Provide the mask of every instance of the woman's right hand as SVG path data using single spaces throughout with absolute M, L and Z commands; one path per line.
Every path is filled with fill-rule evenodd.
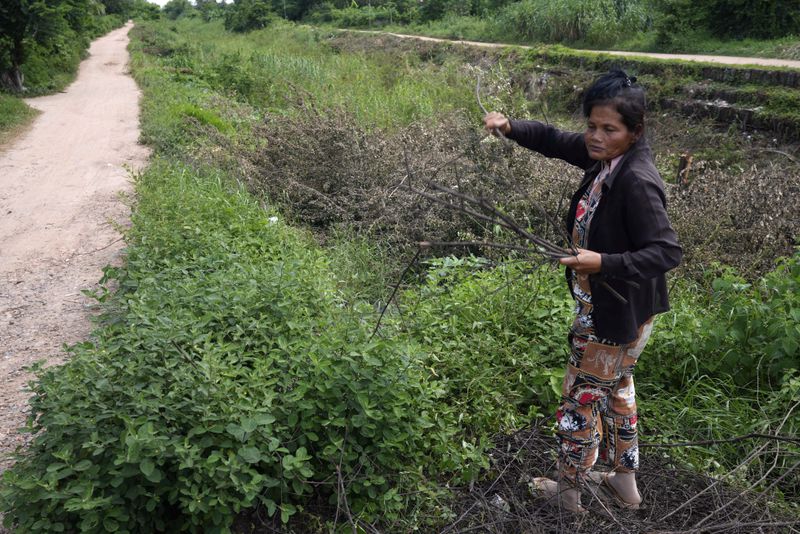
M 511 125 L 509 120 L 502 114 L 498 112 L 490 112 L 483 119 L 486 130 L 498 136 L 498 132 L 507 135 L 511 132 Z

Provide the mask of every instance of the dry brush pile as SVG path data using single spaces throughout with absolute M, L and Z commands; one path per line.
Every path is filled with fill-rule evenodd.
M 670 533 L 770 533 L 795 532 L 800 525 L 800 519 L 770 506 L 783 483 L 797 479 L 797 469 L 800 458 L 796 439 L 794 447 L 778 442 L 751 442 L 754 450 L 727 474 L 719 478 L 704 476 L 680 466 L 666 456 L 651 449 L 643 456 L 638 478 L 644 501 L 640 510 L 623 510 L 595 484 L 588 482 L 583 488 L 582 502 L 591 512 L 580 517 L 562 510 L 554 502 L 532 497 L 528 486 L 534 476 L 557 473 L 555 457 L 555 440 L 543 426 L 532 426 L 498 440 L 490 455 L 493 474 L 490 480 L 471 488 L 463 488 L 456 518 L 441 533 L 470 532 L 493 533 L 529 532 L 534 533 L 559 532 L 592 533 L 645 532 L 665 534 Z M 765 460 L 760 482 L 772 475 L 769 483 L 736 484 L 736 474 L 761 459 Z M 779 459 L 788 459 L 792 465 L 774 469 Z
M 425 240 L 452 242 L 505 241 L 504 229 L 438 204 L 417 192 L 430 190 L 425 179 L 489 200 L 523 225 L 529 225 L 543 238 L 562 243 L 560 226 L 568 206 L 569 197 L 581 177 L 581 172 L 558 160 L 550 160 L 518 147 L 513 142 L 487 137 L 473 118 L 453 113 L 434 122 L 420 122 L 395 131 L 365 130 L 346 111 L 323 112 L 310 108 L 295 118 L 271 116 L 255 128 L 252 140 L 228 145 L 225 158 L 254 193 L 282 205 L 295 221 L 310 227 L 323 238 L 335 229 L 345 228 L 399 248 Z M 748 277 L 770 271 L 777 257 L 791 254 L 800 230 L 800 219 L 793 215 L 793 202 L 800 191 L 800 164 L 791 154 L 762 157 L 752 157 L 749 166 L 732 169 L 701 161 L 696 162 L 687 181 L 679 185 L 666 175 L 669 213 L 685 251 L 684 270 L 697 275 L 716 261 L 731 266 Z M 659 131 L 654 133 L 658 153 Z

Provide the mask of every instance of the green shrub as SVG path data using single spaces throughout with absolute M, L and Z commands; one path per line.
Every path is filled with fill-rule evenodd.
M 258 505 L 286 520 L 311 499 L 335 504 L 343 486 L 353 515 L 363 519 L 399 519 L 411 500 L 430 508 L 422 496 L 436 491 L 434 480 L 447 473 L 456 480 L 469 479 L 483 462 L 480 450 L 464 436 L 442 388 L 415 342 L 395 336 L 370 337 L 376 314 L 371 306 L 345 305 L 322 252 L 263 210 L 245 193 L 226 190 L 214 175 L 195 177 L 182 167 L 156 164 L 137 180 L 138 201 L 125 270 L 107 270 L 107 278 L 117 278 L 120 290 L 111 298 L 100 292 L 107 309 L 93 340 L 71 347 L 72 357 L 63 367 L 39 368 L 31 402 L 30 430 L 34 435 L 29 448 L 5 474 L 0 495 L 6 523 L 23 532 L 83 531 L 227 531 L 238 511 Z
M 776 269 L 754 283 L 747 282 L 729 269 L 713 281 L 713 299 L 719 307 L 719 316 L 707 323 L 707 331 L 701 351 L 711 353 L 722 350 L 720 365 L 741 384 L 767 385 L 777 388 L 790 369 L 800 369 L 800 251 L 780 262 Z
M 162 9 L 167 18 L 174 21 L 180 17 L 188 15 L 193 9 L 191 3 L 187 0 L 169 0 Z
M 0 93 L 0 144 L 10 132 L 31 120 L 36 115 L 36 111 L 25 104 L 22 99 Z
M 657 13 L 656 26 L 660 41 L 664 43 L 677 44 L 684 36 L 707 33 L 717 37 L 737 38 L 777 38 L 800 33 L 800 11 L 795 0 L 764 0 L 755 2 L 744 0 L 664 0 L 652 3 Z
M 327 22 L 340 27 L 363 27 L 382 26 L 390 24 L 403 22 L 399 19 L 397 10 L 392 6 L 387 6 L 373 7 L 372 6 L 359 8 L 355 7 L 349 7 L 342 9 L 332 9 L 315 14 L 312 20 L 319 22 Z
M 481 437 L 522 427 L 535 417 L 551 413 L 560 397 L 563 372 L 567 359 L 566 335 L 572 311 L 572 305 L 561 271 L 547 267 L 532 270 L 527 263 L 521 261 L 490 269 L 487 259 L 446 257 L 429 261 L 430 267 L 421 288 L 414 288 L 403 295 L 403 325 L 413 337 L 429 349 L 427 364 L 446 390 L 449 401 L 455 406 L 461 420 Z
M 441 38 L 480 41 L 489 41 L 508 42 L 516 37 L 507 33 L 505 28 L 496 23 L 495 17 L 480 17 L 472 15 L 460 15 L 452 13 L 447 13 L 440 19 L 414 24 L 408 27 L 400 27 L 395 31 L 404 32 L 410 31 L 417 33 Z
M 744 387 L 772 390 L 780 388 L 792 371 L 800 369 L 800 346 L 800 251 L 780 261 L 775 269 L 753 282 L 746 281 L 730 268 L 720 268 L 710 274 L 710 288 L 704 289 L 693 283 L 683 283 L 671 294 L 672 311 L 659 317 L 648 356 L 642 363 L 648 378 L 676 391 L 702 376 L 730 377 L 735 384 Z
M 226 29 L 230 31 L 242 33 L 265 28 L 275 21 L 277 18 L 267 0 L 236 0 L 233 4 L 225 9 L 224 24 Z

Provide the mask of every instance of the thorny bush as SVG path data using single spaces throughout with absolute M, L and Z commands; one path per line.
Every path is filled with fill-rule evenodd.
M 311 109 L 290 121 L 273 115 L 254 131 L 256 141 L 229 146 L 243 179 L 254 193 L 281 203 L 295 221 L 309 226 L 322 234 L 344 227 L 397 246 L 429 239 L 445 241 L 485 240 L 504 241 L 509 238 L 499 229 L 430 202 L 408 188 L 425 189 L 425 178 L 488 199 L 524 225 L 530 225 L 540 236 L 563 244 L 563 218 L 572 192 L 583 173 L 561 161 L 541 157 L 512 143 L 486 137 L 471 118 L 455 113 L 435 121 L 416 123 L 398 131 L 366 130 L 344 111 L 324 113 Z M 792 199 L 800 193 L 800 174 L 790 164 L 761 163 L 737 172 L 699 163 L 693 170 L 689 182 L 681 186 L 667 183 L 668 210 L 685 252 L 684 271 L 703 278 L 703 270 L 713 262 L 728 264 L 750 279 L 771 270 L 777 257 L 790 255 L 800 230 L 800 219 L 793 215 Z M 539 204 L 549 216 L 543 216 L 533 205 Z
M 700 168 L 695 169 L 689 182 L 683 187 L 671 186 L 668 192 L 670 217 L 678 232 L 681 243 L 684 247 L 686 268 L 696 273 L 716 262 L 731 266 L 749 279 L 774 269 L 776 258 L 790 255 L 800 235 L 800 220 L 796 213 L 795 201 L 800 195 L 800 164 L 784 163 L 780 166 L 773 163 L 762 162 L 738 171 L 732 169 Z
M 345 111 L 323 114 L 312 111 L 289 122 L 277 117 L 268 118 L 254 133 L 261 141 L 255 151 L 249 146 L 237 148 L 244 179 L 255 193 L 283 204 L 295 220 L 322 231 L 344 226 L 394 244 L 407 244 L 430 238 L 444 240 L 503 239 L 501 229 L 486 226 L 482 221 L 466 219 L 450 210 L 422 198 L 408 188 L 427 189 L 425 179 L 492 199 L 518 220 L 536 227 L 551 239 L 559 240 L 562 223 L 554 224 L 530 206 L 533 199 L 553 214 L 563 211 L 573 181 L 565 177 L 565 163 L 536 157 L 530 152 L 514 150 L 511 145 L 491 138 L 476 130 L 470 119 L 458 114 L 449 115 L 434 123 L 416 123 L 395 133 L 362 129 Z

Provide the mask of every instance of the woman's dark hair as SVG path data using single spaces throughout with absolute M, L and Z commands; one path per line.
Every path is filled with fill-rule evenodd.
M 636 84 L 636 77 L 629 77 L 623 70 L 613 70 L 597 79 L 587 91 L 584 96 L 583 103 L 583 113 L 585 117 L 589 117 L 594 106 L 599 105 L 612 105 L 622 117 L 623 122 L 632 132 L 639 126 L 644 127 L 644 119 L 646 103 L 644 90 Z

